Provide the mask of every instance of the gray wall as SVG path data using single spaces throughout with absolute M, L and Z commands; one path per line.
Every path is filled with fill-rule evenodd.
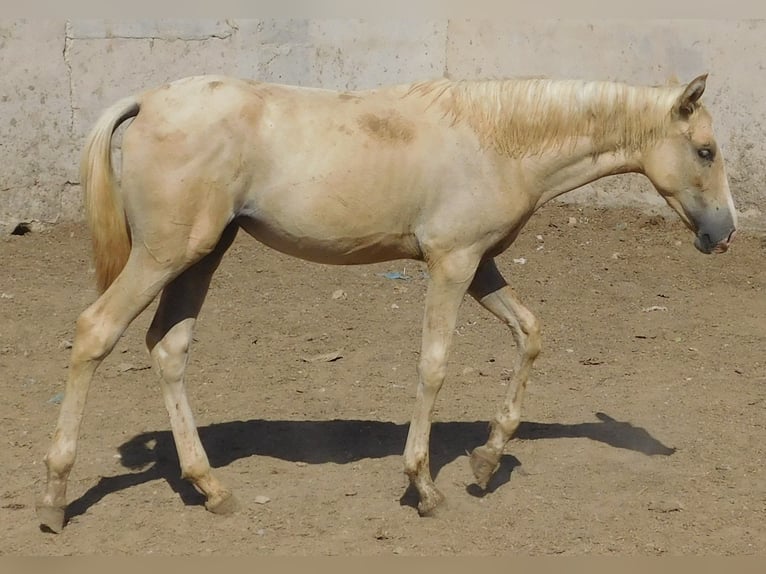
M 726 157 L 731 185 L 745 225 L 765 229 L 763 207 L 766 194 L 762 186 L 766 170 L 761 122 L 766 115 L 763 74 L 766 63 L 766 21 L 644 20 L 549 21 L 479 20 L 366 21 L 352 20 L 151 20 L 0 21 L 0 233 L 12 231 L 21 222 L 37 225 L 82 219 L 78 172 L 79 154 L 86 132 L 103 109 L 117 98 L 179 77 L 203 73 L 222 73 L 271 81 L 344 89 L 364 88 L 448 75 L 455 78 L 479 78 L 527 75 L 615 80 L 659 85 L 674 77 L 684 82 L 703 72 L 711 72 L 705 99 L 716 120 L 718 139 Z M 573 200 L 656 208 L 662 204 L 643 177 L 627 175 L 607 179 L 565 197 Z

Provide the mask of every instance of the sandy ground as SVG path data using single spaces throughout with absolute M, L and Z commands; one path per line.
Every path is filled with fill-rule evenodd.
M 201 315 L 187 381 L 201 436 L 219 478 L 233 488 L 241 504 L 240 512 L 223 518 L 204 511 L 198 494 L 181 480 L 156 374 L 151 371 L 142 339 L 152 313 L 141 315 L 102 366 L 91 390 L 76 463 L 69 484 L 69 523 L 61 535 L 40 532 L 33 508 L 34 496 L 44 488 L 44 458 L 57 417 L 75 319 L 95 297 L 87 231 L 80 225 L 0 239 L 0 555 L 124 554 L 205 555 L 548 554 L 757 554 L 766 551 L 766 364 L 764 336 L 766 329 L 766 239 L 742 232 L 729 254 L 703 257 L 680 222 L 627 210 L 606 211 L 553 204 L 540 210 L 511 249 L 497 260 L 502 271 L 543 324 L 544 348 L 533 374 L 518 435 L 508 445 L 500 470 L 484 496 L 473 487 L 466 452 L 485 441 L 488 423 L 506 390 L 515 351 L 509 331 L 469 298 L 462 307 L 448 377 L 437 404 L 432 439 L 432 467 L 448 503 L 436 518 L 420 518 L 407 496 L 401 457 L 414 395 L 425 279 L 422 266 L 409 262 L 342 268 L 309 264 L 269 251 L 242 233 L 226 257 Z M 307 362 L 306 357 L 338 352 L 338 360 Z M 405 279 L 387 279 L 386 272 L 404 273 Z

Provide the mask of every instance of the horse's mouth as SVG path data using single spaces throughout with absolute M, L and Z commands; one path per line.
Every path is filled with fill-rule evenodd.
M 698 234 L 695 239 L 694 244 L 699 251 L 706 254 L 717 253 L 715 254 L 725 253 L 729 248 L 736 235 L 736 229 L 732 229 L 726 238 L 716 243 L 714 243 L 709 234 Z

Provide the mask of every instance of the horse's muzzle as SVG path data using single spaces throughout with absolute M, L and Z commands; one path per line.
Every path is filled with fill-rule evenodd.
M 710 233 L 704 233 L 701 231 L 697 234 L 693 245 L 701 252 L 706 254 L 717 253 L 723 253 L 727 251 L 731 243 L 734 239 L 736 235 L 736 229 L 731 229 L 724 237 L 723 239 L 717 238 L 719 239 L 712 238 Z

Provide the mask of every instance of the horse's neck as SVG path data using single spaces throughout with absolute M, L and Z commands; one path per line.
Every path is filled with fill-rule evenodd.
M 639 150 L 653 144 L 666 128 L 667 113 L 678 94 L 675 89 L 638 87 L 609 83 L 565 81 L 511 81 L 460 84 L 454 87 L 450 104 L 456 121 L 465 121 L 471 126 L 483 144 L 521 164 L 528 191 L 536 197 L 538 206 L 557 196 L 608 175 L 640 170 Z
M 530 192 L 537 196 L 536 207 L 539 207 L 553 198 L 609 175 L 641 171 L 637 153 L 622 150 L 601 152 L 594 150 L 590 140 L 582 139 L 570 152 L 555 151 L 547 152 L 521 160 L 525 171 L 534 175 L 529 182 Z

